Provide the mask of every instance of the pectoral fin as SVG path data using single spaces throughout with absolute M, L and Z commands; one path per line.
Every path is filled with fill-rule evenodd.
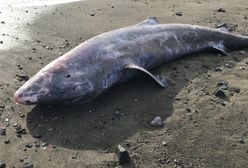
M 165 88 L 167 84 L 166 83 L 166 79 L 163 77 L 159 75 L 156 75 L 156 76 L 151 73 L 145 69 L 137 65 L 133 64 L 129 64 L 125 67 L 129 69 L 134 69 L 144 72 L 154 79 L 159 85 Z
M 211 46 L 211 47 L 221 52 L 225 55 L 228 56 L 230 52 L 230 50 L 224 46 L 223 42 L 220 42 L 216 44 L 214 42 Z

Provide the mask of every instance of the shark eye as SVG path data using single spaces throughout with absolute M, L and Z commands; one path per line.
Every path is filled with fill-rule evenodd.
M 24 102 L 28 105 L 32 105 L 34 103 L 32 102 L 28 100 L 27 100 Z
M 72 76 L 69 74 L 65 76 L 67 77 L 65 78 L 70 78 Z

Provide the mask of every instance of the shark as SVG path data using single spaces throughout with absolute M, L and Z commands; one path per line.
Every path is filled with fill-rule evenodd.
M 157 83 L 164 88 L 166 87 L 166 78 L 160 75 L 153 74 L 150 70 L 165 63 L 193 53 L 214 49 L 219 51 L 228 56 L 229 51 L 243 49 L 248 47 L 248 37 L 228 32 L 226 29 L 220 29 L 188 24 L 160 24 L 155 16 L 149 18 L 135 25 L 107 32 L 94 37 L 87 40 L 55 60 L 51 62 L 43 68 L 15 92 L 14 96 L 14 100 L 18 103 L 26 105 L 39 104 L 55 104 L 60 103 L 68 105 L 81 104 L 91 101 L 104 92 L 114 86 L 127 81 L 141 73 L 148 75 Z

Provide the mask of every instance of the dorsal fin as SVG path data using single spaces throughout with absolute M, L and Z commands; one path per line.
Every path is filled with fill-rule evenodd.
M 217 28 L 217 29 L 223 32 L 228 33 L 230 32 L 228 28 L 226 27 L 221 27 Z
M 135 25 L 137 26 L 150 25 L 155 25 L 159 24 L 159 23 L 156 17 L 149 17 L 148 19 L 144 20 L 144 21 L 137 24 Z

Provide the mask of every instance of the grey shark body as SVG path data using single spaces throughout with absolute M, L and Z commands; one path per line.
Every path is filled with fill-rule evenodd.
M 41 103 L 51 104 L 56 103 L 77 104 L 81 104 L 92 100 L 106 90 L 119 83 L 127 80 L 137 75 L 137 71 L 143 72 L 149 75 L 159 84 L 165 88 L 165 81 L 160 77 L 154 75 L 147 71 L 164 63 L 181 57 L 188 54 L 197 52 L 212 48 L 214 48 L 226 54 L 230 50 L 240 49 L 248 47 L 248 38 L 244 36 L 231 34 L 227 32 L 216 29 L 196 25 L 178 24 L 159 24 L 155 17 L 151 17 L 146 20 L 136 25 L 108 32 L 89 39 L 62 56 L 50 63 L 42 69 L 20 88 L 15 92 L 14 98 L 18 103 L 27 104 L 37 104 Z

